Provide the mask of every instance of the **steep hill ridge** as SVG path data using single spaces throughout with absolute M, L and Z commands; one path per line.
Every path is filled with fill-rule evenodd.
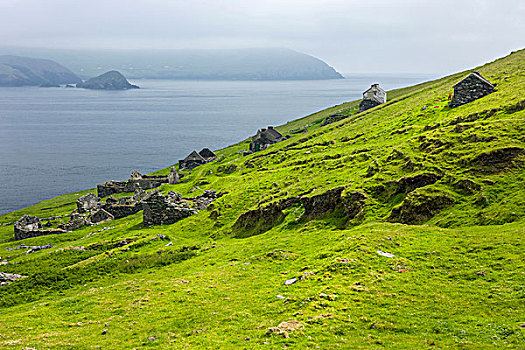
M 24 86 L 47 85 L 73 84 L 81 81 L 81 79 L 68 69 L 54 61 L 46 59 L 40 59 L 8 55 L 0 56 L 0 86 Z
M 388 103 L 357 114 L 359 101 L 349 102 L 283 125 L 277 130 L 292 137 L 246 157 L 237 152 L 248 149 L 248 140 L 216 152 L 219 159 L 184 173 L 181 183 L 159 187 L 163 194 L 173 190 L 190 198 L 211 189 L 223 193 L 208 209 L 167 226 L 142 227 L 142 213 L 67 233 L 23 240 L 29 246 L 54 246 L 27 255 L 24 249 L 11 250 L 0 271 L 29 276 L 0 288 L 5 328 L 0 344 L 51 348 L 72 347 L 129 348 L 143 346 L 159 348 L 210 347 L 235 348 L 277 347 L 416 348 L 426 347 L 517 348 L 525 342 L 523 327 L 524 244 L 525 126 L 525 50 L 475 69 L 497 86 L 494 93 L 457 108 L 449 109 L 447 96 L 468 71 L 430 82 L 388 92 Z M 24 214 L 50 217 L 72 212 L 76 199 L 92 190 L 61 196 L 0 217 L 0 249 L 18 247 L 22 241 L 13 242 L 12 222 Z M 323 121 L 334 113 L 346 119 L 321 127 Z M 169 174 L 169 167 L 156 173 Z
M 61 62 L 83 77 L 90 77 L 99 75 L 102 71 L 118 70 L 131 79 L 173 79 L 196 80 L 300 80 L 343 79 L 342 75 L 322 60 L 306 54 L 283 48 L 224 49 L 220 50 L 109 50 L 77 50 L 10 49 L 0 47 L 0 53 L 8 53 L 22 55 L 29 53 L 43 57 L 47 57 Z

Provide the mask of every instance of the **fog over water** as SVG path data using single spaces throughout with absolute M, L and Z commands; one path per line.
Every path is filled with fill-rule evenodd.
M 20 88 L 0 88 L 0 214 L 30 205 L 40 200 L 58 195 L 92 187 L 109 179 L 126 180 L 133 169 L 145 173 L 172 165 L 195 149 L 199 150 L 204 147 L 219 149 L 242 140 L 254 134 L 258 128 L 281 124 L 343 102 L 360 98 L 362 93 L 372 82 L 379 82 L 387 89 L 409 85 L 429 79 L 432 76 L 353 75 L 347 80 L 240 82 L 141 80 L 135 82 L 143 89 L 124 91 L 93 91 L 80 89 L 24 87 Z

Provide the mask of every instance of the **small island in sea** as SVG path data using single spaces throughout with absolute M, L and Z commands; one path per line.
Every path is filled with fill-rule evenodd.
M 129 83 L 125 77 L 121 73 L 117 71 L 110 71 L 103 74 L 93 78 L 81 83 L 77 83 L 76 87 L 79 88 L 91 89 L 102 90 L 119 90 L 138 89 L 139 87 L 135 85 Z

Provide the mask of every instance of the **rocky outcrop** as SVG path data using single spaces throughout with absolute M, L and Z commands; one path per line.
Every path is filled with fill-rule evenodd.
M 283 210 L 301 201 L 301 197 L 289 197 L 267 205 L 258 209 L 250 210 L 240 215 L 232 227 L 237 232 L 236 237 L 243 238 L 263 233 L 280 223 L 284 218 L 286 216 Z
M 184 218 L 197 214 L 196 210 L 191 208 L 183 202 L 179 200 L 179 196 L 164 196 L 159 193 L 155 193 L 143 202 L 143 222 L 144 226 L 159 225 L 165 225 L 172 224 Z
M 392 209 L 391 213 L 388 219 L 389 221 L 407 224 L 421 224 L 427 221 L 433 217 L 446 207 L 454 203 L 453 199 L 445 193 L 436 189 L 428 189 L 425 191 L 417 190 L 409 193 L 402 203 L 398 206 Z
M 388 198 L 394 195 L 402 193 L 406 194 L 418 188 L 433 184 L 442 178 L 442 176 L 434 173 L 424 173 L 420 174 L 415 174 L 417 175 L 403 177 L 397 180 L 385 182 L 384 184 L 375 187 L 371 190 L 375 195 L 384 196 Z
M 518 147 L 506 147 L 481 153 L 472 160 L 472 164 L 476 166 L 478 171 L 489 173 L 496 173 L 504 170 L 508 168 L 512 168 L 522 166 L 525 161 L 525 149 Z
M 78 88 L 92 89 L 103 90 L 119 90 L 138 89 L 139 87 L 135 85 L 130 84 L 127 80 L 122 74 L 117 71 L 110 71 L 98 76 L 90 79 L 85 82 L 79 83 L 75 86 Z
M 303 205 L 305 210 L 303 216 L 303 217 L 308 218 L 318 218 L 331 211 L 338 209 L 343 209 L 343 202 L 341 198 L 341 195 L 345 187 L 338 187 L 321 194 L 310 197 L 305 197 L 301 198 L 301 202 Z
M 18 274 L 15 274 L 0 272 L 0 287 L 3 286 L 7 285 L 19 279 L 26 277 Z

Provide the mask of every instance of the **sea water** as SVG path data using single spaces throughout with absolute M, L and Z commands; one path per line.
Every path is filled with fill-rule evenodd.
M 252 136 L 260 128 L 270 125 L 276 126 L 344 102 L 359 99 L 363 91 L 376 82 L 388 90 L 430 80 L 433 76 L 415 75 L 391 75 L 349 75 L 345 80 L 301 81 L 192 81 L 142 80 L 132 81 L 142 89 L 125 91 L 99 91 L 69 88 L 40 88 L 36 87 L 0 88 L 0 214 L 18 209 L 57 195 L 94 187 L 108 179 L 126 180 L 133 169 L 146 173 L 175 164 L 192 151 L 208 147 L 214 151 Z

